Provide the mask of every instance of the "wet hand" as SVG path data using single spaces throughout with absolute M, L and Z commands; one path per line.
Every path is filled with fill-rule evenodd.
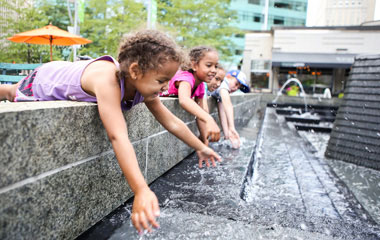
M 219 161 L 217 162 L 222 162 L 221 157 L 210 148 L 208 147 L 206 147 L 199 151 L 197 151 L 197 153 L 199 160 L 199 167 L 202 168 L 203 164 L 204 161 L 207 167 L 210 167 L 210 162 L 208 161 L 211 161 L 212 166 L 215 167 L 216 165 L 215 160 Z
M 220 130 L 214 119 L 211 117 L 209 118 L 211 119 L 206 122 L 207 135 L 206 137 L 208 140 L 209 138 L 211 142 L 215 142 L 219 141 L 220 137 Z
M 156 217 L 158 217 L 160 213 L 159 208 L 158 201 L 156 195 L 147 187 L 140 190 L 135 193 L 134 201 L 132 211 L 132 222 L 135 227 L 141 235 L 145 229 L 152 233 L 151 225 L 156 228 L 159 228 L 159 224 L 156 221 Z
M 232 147 L 232 148 L 236 149 L 240 148 L 240 146 L 241 144 L 239 135 L 236 130 L 232 129 L 230 129 L 229 132 L 229 140 L 231 141 Z

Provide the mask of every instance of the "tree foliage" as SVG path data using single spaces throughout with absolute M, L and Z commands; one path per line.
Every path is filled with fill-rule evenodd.
M 229 37 L 241 32 L 237 29 L 232 27 L 232 23 L 236 18 L 236 12 L 229 10 L 230 0 L 158 0 L 157 28 L 171 33 L 180 45 L 186 49 L 199 45 L 209 45 L 218 49 L 221 55 L 225 59 L 232 55 L 233 44 Z M 146 27 L 147 13 L 146 5 L 140 0 L 85 0 L 85 21 L 79 25 L 82 36 L 93 41 L 92 43 L 82 46 L 79 51 L 79 55 L 88 55 L 92 57 L 96 57 L 106 54 L 116 56 L 120 39 L 125 33 Z M 0 5 L 5 6 L 17 17 L 13 18 L 9 14 L 4 18 L 0 18 L 0 26 L 6 34 L 0 43 L 0 49 L 2 53 L 0 57 L 0 62 L 27 62 L 29 57 L 29 62 L 49 62 L 49 46 L 18 43 L 14 43 L 4 39 L 14 34 L 42 27 L 50 23 L 64 30 L 71 25 L 68 11 L 68 7 L 73 11 L 73 4 L 68 5 L 68 0 L 34 0 L 34 5 L 22 8 L 11 3 L 7 0 L 0 0 Z M 65 59 L 63 54 L 70 47 L 60 47 L 54 46 L 53 55 L 54 60 Z
M 81 30 L 82 36 L 92 40 L 94 42 L 86 45 L 80 50 L 81 54 L 96 57 L 105 54 L 116 56 L 119 44 L 119 43 L 123 35 L 145 24 L 146 20 L 146 12 L 143 4 L 132 0 L 115 0 L 111 1 L 107 0 L 89 0 L 86 5 L 85 18 L 84 22 L 81 26 Z
M 175 34 L 178 43 L 187 49 L 199 45 L 209 45 L 218 49 L 221 54 L 223 59 L 226 59 L 232 55 L 233 44 L 230 37 L 235 34 L 241 33 L 241 31 L 231 25 L 237 18 L 236 12 L 229 9 L 230 0 L 161 0 L 158 5 L 158 20 L 161 25 Z

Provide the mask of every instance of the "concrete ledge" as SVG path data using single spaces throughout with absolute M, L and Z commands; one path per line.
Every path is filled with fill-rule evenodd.
M 0 103 L 0 232 L 0 239 L 20 239 L 51 238 L 71 239 L 77 236 L 127 200 L 132 194 L 117 163 L 113 151 L 99 117 L 96 104 L 64 101 L 48 102 Z M 167 132 L 155 119 L 143 104 L 139 104 L 130 111 L 125 113 L 130 139 L 135 149 L 139 164 L 149 184 L 191 153 L 192 149 Z M 250 118 L 260 110 L 260 95 L 254 94 L 232 95 L 236 121 L 242 124 L 247 123 Z M 163 98 L 162 102 L 177 116 L 183 120 L 194 133 L 198 134 L 194 118 L 182 109 L 175 98 Z M 210 98 L 209 105 L 212 116 L 217 119 L 217 110 L 215 101 Z

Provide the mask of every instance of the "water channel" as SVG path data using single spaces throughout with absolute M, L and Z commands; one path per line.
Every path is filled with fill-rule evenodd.
M 325 159 L 324 154 L 329 134 L 312 131 L 297 131 L 293 123 L 286 121 L 285 117 L 277 113 L 275 108 L 268 107 L 261 125 L 255 118 L 239 130 L 242 140 L 241 149 L 232 149 L 229 142 L 224 140 L 210 145 L 222 156 L 223 160 L 216 168 L 198 168 L 196 155 L 191 155 L 151 184 L 151 189 L 156 193 L 160 203 L 161 213 L 159 220 L 161 227 L 153 232 L 139 236 L 130 222 L 131 200 L 119 208 L 82 235 L 77 239 L 245 239 L 380 239 L 380 172 L 335 160 Z

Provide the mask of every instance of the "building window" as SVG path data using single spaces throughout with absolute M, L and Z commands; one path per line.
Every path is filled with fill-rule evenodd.
M 290 9 L 292 8 L 290 4 L 289 3 L 279 2 L 275 2 L 274 5 L 275 8 L 279 8 Z
M 289 1 L 283 1 L 275 0 L 273 4 L 273 7 L 276 8 L 286 9 L 288 10 L 297 11 L 306 12 L 307 7 L 307 3 L 303 2 Z
M 261 21 L 261 16 L 256 16 L 258 15 L 254 16 L 253 17 L 253 21 L 256 22 L 260 23 Z
M 259 90 L 264 89 L 268 89 L 269 87 L 269 76 L 270 76 L 269 72 L 265 73 L 259 72 L 251 72 L 250 83 L 250 85 L 254 88 Z
M 251 63 L 251 70 L 252 72 L 263 71 L 269 71 L 271 68 L 271 62 L 268 60 L 252 60 Z
M 252 17 L 252 14 L 249 12 L 241 12 L 240 17 L 242 21 L 251 21 Z
M 248 0 L 248 3 L 251 4 L 257 5 L 261 5 L 261 0 Z
M 284 25 L 284 19 L 274 18 L 273 20 L 273 24 L 276 25 Z
M 235 55 L 242 55 L 243 53 L 243 51 L 239 49 L 236 49 L 235 51 Z

